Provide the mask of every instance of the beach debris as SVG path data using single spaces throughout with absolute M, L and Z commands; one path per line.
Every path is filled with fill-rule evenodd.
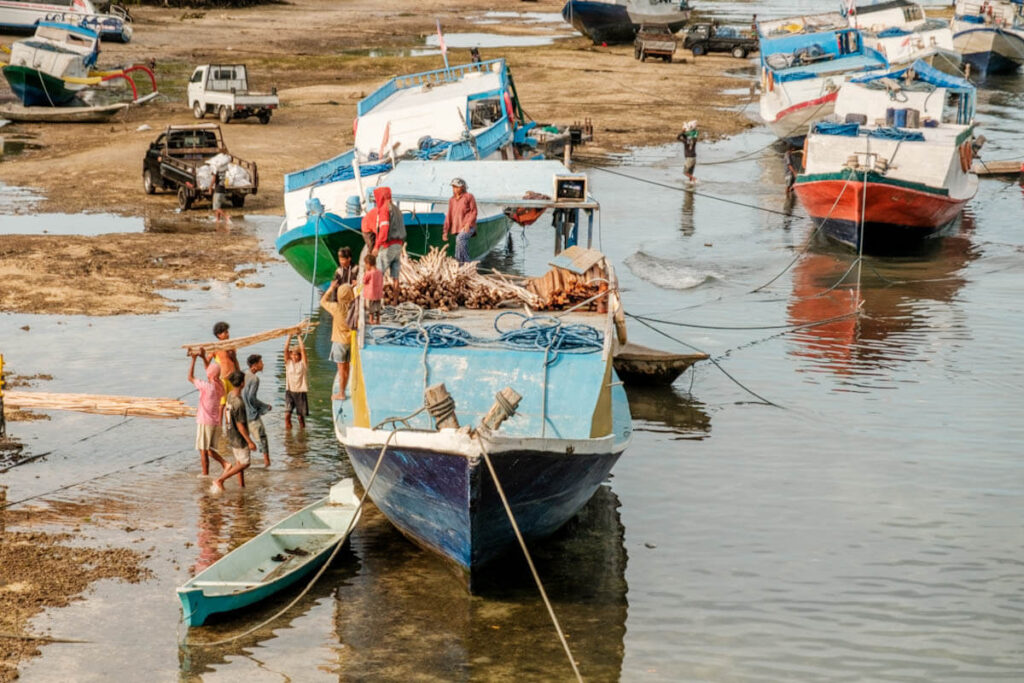
M 147 124 L 143 124 L 136 128 L 136 132 L 143 132 L 152 130 L 151 126 Z
M 4 393 L 6 407 L 24 410 L 64 410 L 100 414 L 161 418 L 177 418 L 195 416 L 195 409 L 177 399 L 87 394 L 9 391 Z

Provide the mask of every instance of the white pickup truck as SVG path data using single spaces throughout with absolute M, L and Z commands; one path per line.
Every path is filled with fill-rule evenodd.
M 246 66 L 242 64 L 229 65 L 212 64 L 197 66 L 190 78 L 187 90 L 187 101 L 191 106 L 195 117 L 200 120 L 208 113 L 218 115 L 222 123 L 226 124 L 233 118 L 247 118 L 255 115 L 262 124 L 269 123 L 272 111 L 280 106 L 275 87 L 271 93 L 249 93 Z

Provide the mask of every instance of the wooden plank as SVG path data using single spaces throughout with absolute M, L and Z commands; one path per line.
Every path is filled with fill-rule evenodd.
M 278 328 L 246 336 L 224 340 L 213 340 L 203 343 L 182 344 L 181 348 L 185 348 L 191 353 L 197 353 L 201 347 L 209 354 L 219 351 L 236 349 L 292 334 L 306 334 L 315 326 L 308 319 L 299 324 L 288 327 Z
M 269 532 L 274 536 L 295 535 L 337 535 L 343 533 L 342 531 L 331 529 L 307 529 L 298 528 L 294 529 L 273 529 Z
M 251 588 L 259 586 L 261 582 L 233 581 L 202 580 L 198 581 L 195 581 L 188 585 L 194 587 L 238 587 Z
M 1024 172 L 1024 160 L 1007 160 L 986 162 L 981 159 L 976 159 L 972 165 L 972 172 L 980 176 L 1013 175 Z

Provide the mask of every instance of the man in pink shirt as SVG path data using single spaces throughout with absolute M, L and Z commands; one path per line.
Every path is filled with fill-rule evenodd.
M 451 183 L 453 194 L 449 201 L 447 214 L 445 219 L 443 231 L 443 240 L 447 242 L 451 233 L 456 236 L 455 258 L 461 263 L 470 261 L 468 245 L 470 238 L 476 233 L 477 221 L 477 207 L 475 199 L 472 194 L 468 193 L 466 182 L 460 178 L 454 178 Z
M 221 400 L 224 395 L 224 387 L 220 377 L 220 366 L 215 362 L 208 361 L 204 349 L 200 348 L 198 353 L 190 353 L 191 360 L 187 378 L 199 391 L 199 402 L 196 417 L 197 422 L 196 447 L 200 454 L 202 476 L 208 476 L 209 461 L 211 457 L 221 464 L 222 468 L 227 469 L 227 463 L 219 454 L 215 448 L 216 439 L 220 430 L 223 406 Z M 205 367 L 207 380 L 195 379 L 194 370 L 197 357 L 202 357 Z

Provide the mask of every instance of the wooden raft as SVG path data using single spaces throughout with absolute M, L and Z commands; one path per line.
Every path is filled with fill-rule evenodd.
M 6 407 L 28 410 L 64 410 L 100 414 L 134 416 L 156 418 L 177 418 L 195 416 L 195 409 L 177 399 L 86 394 L 8 391 L 3 394 Z

